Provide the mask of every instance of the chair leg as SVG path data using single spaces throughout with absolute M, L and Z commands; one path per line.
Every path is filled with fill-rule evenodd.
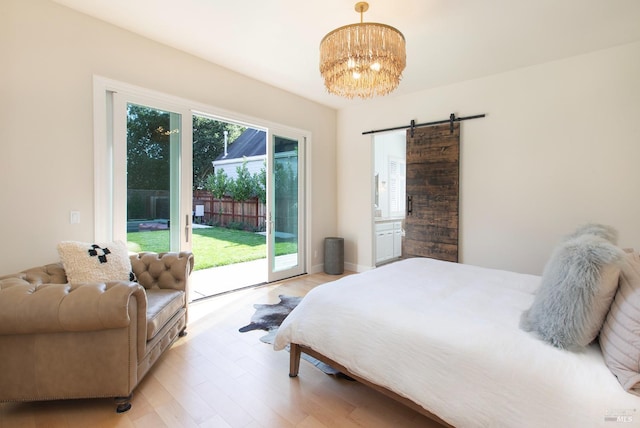
M 130 396 L 124 397 L 116 397 L 115 399 L 116 407 L 116 412 L 118 413 L 122 413 L 126 412 L 132 408 L 131 402 L 132 394 L 128 395 Z
M 184 329 L 180 331 L 178 335 L 179 337 L 183 337 L 187 335 L 186 326 Z

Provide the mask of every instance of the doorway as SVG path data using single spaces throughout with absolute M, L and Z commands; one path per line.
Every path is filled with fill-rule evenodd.
M 198 299 L 289 277 L 304 273 L 302 246 L 304 212 L 299 210 L 304 206 L 301 175 L 303 171 L 304 139 L 289 132 L 258 128 L 253 125 L 236 124 L 203 114 L 193 114 L 194 209 L 192 250 L 196 261 L 192 290 L 193 298 Z
M 393 261 L 401 257 L 401 249 L 404 235 L 406 172 L 406 148 L 405 133 L 402 131 L 382 133 L 374 135 L 374 182 L 373 186 L 374 192 L 374 256 L 375 264 L 379 265 Z

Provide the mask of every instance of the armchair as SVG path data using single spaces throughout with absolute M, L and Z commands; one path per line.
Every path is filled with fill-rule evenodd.
M 184 336 L 187 322 L 189 276 L 193 268 L 194 259 L 190 252 L 146 253 L 130 255 L 131 266 L 137 282 L 123 281 L 69 285 L 62 263 L 51 264 L 0 277 L 0 347 L 2 354 L 0 361 L 0 401 L 31 401 L 83 398 L 116 397 L 117 412 L 129 411 L 132 392 L 153 365 L 178 337 Z

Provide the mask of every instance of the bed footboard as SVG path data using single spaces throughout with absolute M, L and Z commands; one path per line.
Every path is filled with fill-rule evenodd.
M 299 372 L 301 354 L 304 353 L 325 363 L 340 371 L 340 372 L 373 389 L 389 397 L 439 423 L 444 427 L 454 427 L 436 415 L 428 411 L 418 404 L 386 388 L 351 373 L 347 368 L 333 360 L 308 347 L 298 344 L 290 343 L 290 362 L 289 377 L 297 377 Z

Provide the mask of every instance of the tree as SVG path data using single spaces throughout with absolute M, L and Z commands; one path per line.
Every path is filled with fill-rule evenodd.
M 255 195 L 263 205 L 266 203 L 266 166 L 263 166 L 258 173 L 253 174 L 254 187 L 254 191 Z
M 274 166 L 274 184 L 278 202 L 276 208 L 275 222 L 276 230 L 295 234 L 297 231 L 298 211 L 298 207 L 297 203 L 298 197 L 297 174 L 293 170 L 291 163 L 287 162 L 276 162 Z
M 218 169 L 215 174 L 210 174 L 207 178 L 205 188 L 212 193 L 213 197 L 220 200 L 225 196 L 230 189 L 231 185 L 233 184 L 223 169 Z M 219 222 L 222 223 L 222 202 L 220 202 L 219 207 Z
M 168 190 L 170 181 L 169 173 L 170 169 L 170 135 L 181 131 L 178 129 L 170 129 L 170 113 L 165 111 L 138 105 L 129 105 L 128 111 L 127 134 L 127 169 L 136 173 L 127 175 L 129 189 Z M 207 177 L 213 172 L 212 162 L 224 151 L 224 131 L 228 132 L 229 145 L 245 131 L 246 127 L 216 120 L 208 117 L 193 115 L 193 190 L 206 188 Z
M 233 199 L 239 202 L 243 202 L 255 195 L 254 181 L 247 167 L 247 162 L 245 158 L 241 166 L 236 166 L 237 175 L 231 187 L 231 192 Z M 242 221 L 244 222 L 244 204 L 241 204 Z
M 206 117 L 194 115 L 193 118 L 193 190 L 206 188 L 208 177 L 212 174 L 213 170 L 212 162 L 224 151 L 224 131 L 228 131 L 228 144 L 230 144 L 242 134 L 246 129 L 246 127 L 216 120 Z
M 129 189 L 164 190 L 169 190 L 170 179 L 169 175 L 170 165 L 169 138 L 171 134 L 169 113 L 147 107 L 135 105 L 129 105 L 127 116 L 127 171 L 127 184 Z
M 292 168 L 291 164 L 287 162 L 277 162 L 274 166 L 274 183 L 278 193 L 292 198 L 297 200 L 297 177 Z

